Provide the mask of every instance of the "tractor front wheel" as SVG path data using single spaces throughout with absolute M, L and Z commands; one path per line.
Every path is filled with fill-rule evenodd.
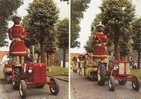
M 12 82 L 13 89 L 18 90 L 19 88 L 19 81 L 17 80 L 16 82 L 15 80 L 13 81 Z
M 105 80 L 104 76 L 98 74 L 98 83 L 97 81 L 98 85 L 102 86 L 105 85 Z
M 59 86 L 55 80 L 56 79 L 51 78 L 50 80 L 50 84 L 49 87 L 50 91 L 53 95 L 57 95 L 59 92 Z
M 140 87 L 140 84 L 137 78 L 135 76 L 135 80 L 133 81 L 132 82 L 132 87 L 135 91 L 139 91 Z
M 19 89 L 19 93 L 22 98 L 23 99 L 26 97 L 26 92 L 27 86 L 25 81 L 23 80 L 20 81 Z
M 108 81 L 108 86 L 110 91 L 114 91 L 115 89 L 115 83 L 113 77 L 110 77 Z

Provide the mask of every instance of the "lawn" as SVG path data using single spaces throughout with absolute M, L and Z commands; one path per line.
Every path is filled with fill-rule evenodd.
M 133 74 L 133 75 L 138 77 L 141 78 L 141 70 L 137 70 L 133 69 L 131 70 L 131 74 Z
M 59 66 L 50 66 L 49 69 L 48 75 L 51 76 L 68 76 L 69 72 L 68 74 L 69 70 L 68 68 L 63 68 Z

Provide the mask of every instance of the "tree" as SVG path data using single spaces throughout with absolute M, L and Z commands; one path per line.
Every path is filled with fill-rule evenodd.
M 78 34 L 80 30 L 80 25 L 79 27 L 80 19 L 83 18 L 83 13 L 86 9 L 87 7 L 88 9 L 88 2 L 89 4 L 90 0 L 71 0 L 71 35 L 70 33 L 71 37 L 71 41 L 70 39 L 71 43 L 70 41 L 71 45 L 71 48 L 78 47 L 80 44 L 81 43 L 77 41 L 77 39 L 79 36 L 79 34 Z
M 55 4 L 53 0 L 34 0 L 30 5 L 28 10 L 26 11 L 28 11 L 28 15 L 27 17 L 29 20 L 28 26 L 28 30 L 30 34 L 29 34 L 31 38 L 30 37 L 30 41 L 34 41 L 39 43 L 40 47 L 41 56 L 41 60 L 42 62 L 46 62 L 46 58 L 45 57 L 49 56 L 47 55 L 53 52 L 54 51 L 54 47 L 55 35 L 56 37 L 54 30 L 54 26 L 56 23 L 58 19 L 58 11 Z
M 114 55 L 116 59 L 119 59 L 120 57 L 120 50 L 123 50 L 121 46 L 120 48 L 120 42 L 126 42 L 130 41 L 131 37 L 130 38 L 131 34 L 130 27 L 135 15 L 134 16 L 135 11 L 134 7 L 133 7 L 131 2 L 128 0 L 103 0 L 102 6 L 100 7 L 101 11 L 101 21 L 106 27 L 105 32 L 108 36 L 110 45 L 114 45 Z M 125 43 L 123 44 L 125 48 L 128 48 L 128 44 L 130 43 Z
M 17 8 L 21 6 L 21 4 L 23 4 L 22 0 L 12 0 L 12 3 L 11 0 L 0 0 L 0 10 L 1 8 L 0 13 L 0 46 L 6 46 L 7 44 L 7 42 L 5 40 L 7 36 L 6 37 L 7 27 L 8 23 L 7 23 L 10 18 L 11 14 L 12 16 L 14 12 L 15 13 L 17 9 Z
M 63 1 L 70 1 L 68 0 L 60 0 Z
M 85 49 L 88 53 L 92 53 L 95 46 L 94 45 L 92 41 L 92 36 L 90 36 L 89 39 L 86 44 Z
M 69 48 L 69 20 L 67 19 L 65 19 L 61 21 L 57 24 L 57 32 L 58 46 L 60 49 L 63 49 L 63 67 L 67 66 L 66 65 L 65 63 L 66 61 L 66 53 Z
M 138 68 L 140 68 L 140 60 L 141 46 L 141 17 L 136 19 L 135 19 L 133 23 L 132 24 L 133 30 L 134 36 L 133 34 L 134 45 L 134 49 L 137 50 L 138 54 Z

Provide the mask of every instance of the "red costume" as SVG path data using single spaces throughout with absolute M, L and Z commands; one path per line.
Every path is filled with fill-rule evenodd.
M 15 25 L 9 29 L 9 37 L 11 41 L 12 39 L 12 42 L 10 46 L 10 53 L 9 51 L 10 55 L 15 56 L 26 56 L 27 54 L 27 49 L 24 43 L 25 42 L 21 40 L 25 38 L 26 38 L 27 34 L 25 28 L 23 26 L 17 25 Z
M 108 41 L 107 36 L 105 34 L 101 33 L 97 33 L 93 38 L 93 42 L 96 46 L 95 47 L 93 50 L 94 59 L 95 58 L 97 58 L 102 59 L 107 58 L 108 53 L 107 49 L 105 45 Z

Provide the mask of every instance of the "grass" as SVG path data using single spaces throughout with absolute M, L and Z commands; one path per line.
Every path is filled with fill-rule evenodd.
M 133 69 L 131 70 L 131 74 L 133 74 L 133 75 L 138 77 L 141 78 L 141 70 L 137 70 Z
M 68 76 L 69 72 L 68 74 L 69 69 L 67 68 L 63 68 L 59 66 L 50 66 L 49 69 L 48 75 L 51 76 Z

